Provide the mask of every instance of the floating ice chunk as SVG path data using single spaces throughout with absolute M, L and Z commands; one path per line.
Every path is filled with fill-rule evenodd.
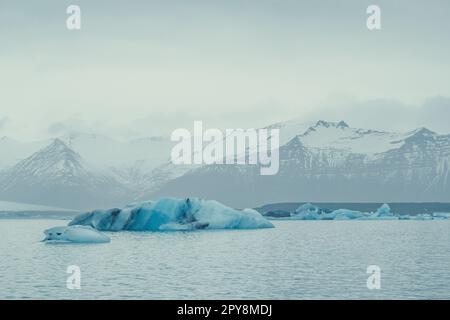
M 274 226 L 259 213 L 252 209 L 237 210 L 226 206 L 216 201 L 199 199 L 198 198 L 186 199 L 164 198 L 157 201 L 150 201 L 131 204 L 121 209 L 97 210 L 80 215 L 74 218 L 68 225 L 87 225 L 99 230 L 117 231 L 122 230 L 145 231 L 154 231 L 212 229 L 246 229 L 271 228 Z
M 376 212 L 363 214 L 358 220 L 399 220 L 399 216 L 395 215 L 391 212 L 390 206 L 388 204 L 384 204 L 378 208 Z
M 76 225 L 74 226 L 69 226 L 55 227 L 44 231 L 45 237 L 44 241 L 68 242 L 79 243 L 99 243 L 110 242 L 110 238 L 89 226 L 82 226 Z
M 291 216 L 292 219 L 305 220 L 343 220 L 356 219 L 362 217 L 363 213 L 346 209 L 340 209 L 332 211 L 328 209 L 318 207 L 310 203 L 306 203 L 297 208 L 295 212 Z
M 439 213 L 434 213 L 432 217 L 434 218 L 432 219 L 441 220 L 445 220 L 450 219 L 450 213 L 446 213 L 438 212 Z
M 346 220 L 361 219 L 365 217 L 365 214 L 359 211 L 350 210 L 346 209 L 339 209 L 332 212 L 332 213 L 334 216 L 334 220 Z
M 378 208 L 376 212 L 378 216 L 392 216 L 392 213 L 389 205 L 385 203 L 380 207 Z
M 333 220 L 334 218 L 333 212 L 327 209 L 324 209 L 317 206 L 313 205 L 310 203 L 306 203 L 297 208 L 294 213 L 291 217 L 295 219 L 306 220 Z
M 378 208 L 375 212 L 363 212 L 345 209 L 338 209 L 333 211 L 316 206 L 310 203 L 307 203 L 300 206 L 285 219 L 298 220 L 443 220 L 450 219 L 450 213 L 421 214 L 415 215 L 397 215 L 392 212 L 388 204 L 384 204 Z M 270 216 L 271 219 L 276 219 L 276 216 Z

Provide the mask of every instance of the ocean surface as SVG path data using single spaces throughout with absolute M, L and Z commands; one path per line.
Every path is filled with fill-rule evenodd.
M 67 220 L 16 220 L 0 219 L 0 299 L 450 299 L 450 221 L 274 221 L 275 229 L 248 230 L 144 233 L 140 232 L 127 232 L 107 233 L 113 241 L 106 244 L 48 244 L 40 242 L 43 237 L 43 230 L 50 227 L 67 224 Z M 66 280 L 71 275 L 66 272 L 69 265 L 78 265 L 81 271 L 81 290 L 71 290 L 66 287 Z M 381 270 L 381 289 L 367 289 L 368 265 L 378 265 Z

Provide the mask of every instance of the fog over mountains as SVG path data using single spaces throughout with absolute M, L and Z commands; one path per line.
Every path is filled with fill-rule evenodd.
M 423 127 L 409 132 L 387 132 L 364 128 L 352 128 L 344 122 L 320 122 L 307 124 L 293 120 L 269 126 L 280 129 L 280 169 L 278 175 L 261 177 L 258 165 L 227 165 L 184 166 L 170 164 L 170 151 L 173 144 L 168 137 L 156 137 L 122 142 L 104 136 L 85 134 L 67 135 L 54 140 L 25 143 L 5 137 L 0 139 L 0 200 L 47 205 L 84 210 L 103 207 L 119 206 L 137 200 L 152 199 L 164 196 L 187 197 L 194 196 L 217 200 L 235 207 L 251 207 L 273 202 L 296 201 L 347 202 L 450 201 L 449 163 L 450 159 L 450 135 L 440 135 Z

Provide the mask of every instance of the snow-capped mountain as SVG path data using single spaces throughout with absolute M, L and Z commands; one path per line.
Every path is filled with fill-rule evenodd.
M 319 121 L 310 125 L 294 120 L 266 127 L 280 129 L 280 170 L 276 176 L 261 176 L 259 165 L 173 165 L 169 160 L 172 143 L 168 138 L 158 137 L 123 142 L 99 135 L 85 134 L 75 134 L 46 142 L 48 146 L 42 147 L 13 164 L 13 159 L 43 144 L 44 142 L 22 144 L 11 139 L 0 140 L 0 150 L 10 164 L 0 173 L 0 200 L 21 202 L 77 209 L 88 209 L 120 205 L 137 200 L 155 199 L 161 196 L 187 197 L 194 196 L 217 200 L 236 207 L 249 207 L 271 202 L 294 201 L 356 202 L 433 201 L 450 201 L 450 135 L 441 135 L 424 128 L 402 133 L 353 128 L 343 122 L 333 122 Z
M 51 144 L 38 151 L 10 168 L 0 172 L 0 200 L 14 201 L 76 209 L 85 209 L 93 207 L 119 205 L 128 199 L 129 194 L 126 188 L 107 173 L 89 164 L 77 153 L 72 150 L 60 139 L 55 139 Z
M 55 137 L 65 143 L 71 149 L 78 153 L 88 162 L 103 167 L 112 167 L 117 169 L 126 171 L 135 166 L 148 172 L 160 165 L 166 163 L 169 159 L 171 148 L 173 144 L 168 137 L 148 137 L 124 141 L 111 138 L 103 135 L 88 133 L 76 132 Z M 18 161 L 22 160 L 51 143 L 54 139 L 48 139 L 30 142 L 23 142 L 7 137 L 0 137 L 0 170 L 15 165 Z
M 173 144 L 168 137 L 161 136 L 140 138 L 127 141 L 123 141 L 97 134 L 78 132 L 72 132 L 58 137 L 66 146 L 83 158 L 85 162 L 89 163 L 93 172 L 99 171 L 93 167 L 102 168 L 102 176 L 107 175 L 123 188 L 129 190 L 126 197 L 127 201 L 131 201 L 146 190 L 150 190 L 155 180 L 149 178 L 151 171 L 156 168 L 161 171 L 158 167 L 168 162 L 170 158 L 170 151 Z M 6 171 L 24 159 L 53 142 L 53 139 L 30 142 L 23 142 L 7 137 L 1 137 L 0 142 L 0 171 Z M 168 175 L 169 179 L 173 175 Z
M 309 127 L 293 121 L 270 126 L 280 129 L 280 170 L 276 176 L 261 176 L 258 166 L 220 165 L 211 165 L 192 170 L 173 180 L 167 181 L 158 191 L 146 196 L 151 198 L 168 195 L 180 197 L 185 196 L 196 196 L 215 199 L 237 207 L 254 206 L 269 202 L 296 201 L 450 201 L 450 183 L 449 174 L 450 152 L 450 135 L 439 135 L 425 128 L 418 129 L 407 133 L 397 133 L 363 129 L 350 127 L 344 122 L 332 122 L 320 121 Z

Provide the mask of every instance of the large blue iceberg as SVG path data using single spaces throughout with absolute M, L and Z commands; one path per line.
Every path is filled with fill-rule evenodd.
M 343 209 L 332 210 L 321 208 L 310 203 L 307 203 L 300 206 L 293 213 L 287 213 L 285 217 L 279 219 L 296 220 L 443 220 L 450 219 L 450 213 L 437 213 L 429 214 L 407 215 L 399 215 L 392 212 L 388 204 L 384 204 L 378 208 L 375 212 L 365 212 Z M 270 219 L 278 219 L 273 214 Z M 281 217 L 281 214 L 277 215 Z
M 273 228 L 274 226 L 258 212 L 252 209 L 235 210 L 216 201 L 195 198 L 187 199 L 164 198 L 157 201 L 148 201 L 131 204 L 121 209 L 97 210 L 76 216 L 69 224 L 69 226 L 78 225 L 90 226 L 95 229 L 102 231 L 119 231 L 123 230 L 136 231 L 168 231 L 208 229 L 246 229 Z

